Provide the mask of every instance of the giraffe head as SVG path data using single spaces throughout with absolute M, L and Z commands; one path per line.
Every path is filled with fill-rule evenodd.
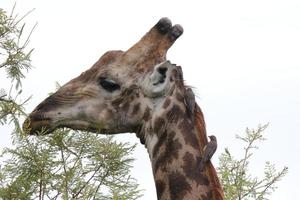
M 141 122 L 149 117 L 150 113 L 149 108 L 155 108 L 156 104 L 164 99 L 175 87 L 179 86 L 181 82 L 176 80 L 181 80 L 181 68 L 172 64 L 165 59 L 167 51 L 179 36 L 184 32 L 180 25 L 172 25 L 169 19 L 163 17 L 141 40 L 125 52 L 121 51 L 110 51 L 106 53 L 89 69 L 64 85 L 56 92 L 39 104 L 29 116 L 24 123 L 24 129 L 31 134 L 36 134 L 44 128 L 47 134 L 60 127 L 68 127 L 73 129 L 112 134 L 126 132 L 137 132 L 141 126 Z

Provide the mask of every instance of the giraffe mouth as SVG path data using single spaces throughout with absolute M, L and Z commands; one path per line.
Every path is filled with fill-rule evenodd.
M 85 131 L 89 132 L 105 134 L 109 134 L 109 131 L 102 126 L 89 122 L 81 120 L 62 120 L 55 122 L 49 118 L 41 118 L 38 113 L 36 117 L 33 113 L 24 121 L 23 125 L 23 129 L 25 133 L 25 134 L 32 135 L 46 135 L 51 133 L 60 128 L 69 128 L 75 130 Z
M 24 121 L 23 126 L 23 132 L 24 130 L 25 134 L 34 135 L 43 135 L 51 133 L 54 129 L 50 127 L 51 121 L 50 119 L 33 120 L 31 117 L 29 117 Z

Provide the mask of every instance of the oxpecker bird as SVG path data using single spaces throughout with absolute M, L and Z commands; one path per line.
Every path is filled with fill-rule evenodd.
M 211 138 L 210 139 L 210 143 L 209 141 L 208 143 L 204 148 L 204 152 L 203 157 L 200 164 L 200 168 L 201 172 L 204 168 L 204 167 L 212 157 L 216 151 L 217 149 L 217 140 L 215 136 L 213 135 L 207 137 Z
M 192 90 L 191 88 L 187 88 L 185 94 L 186 98 L 185 99 L 188 113 L 191 118 L 191 119 L 194 124 L 194 111 L 196 102 L 195 99 L 195 95 Z

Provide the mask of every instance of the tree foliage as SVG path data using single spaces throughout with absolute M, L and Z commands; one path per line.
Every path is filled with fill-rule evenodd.
M 19 97 L 22 92 L 21 85 L 21 80 L 25 77 L 24 73 L 30 69 L 31 67 L 30 57 L 33 49 L 27 51 L 27 46 L 29 42 L 30 37 L 34 27 L 31 30 L 29 34 L 24 38 L 25 23 L 21 22 L 30 12 L 20 17 L 14 14 L 14 8 L 9 16 L 4 10 L 0 8 L 0 73 L 6 72 L 7 80 L 11 82 L 11 88 L 0 88 L 0 124 L 5 124 L 13 122 L 15 127 L 15 132 L 19 132 L 20 130 L 19 122 L 18 118 L 25 114 L 24 109 L 24 105 L 30 98 L 23 100 Z
M 254 176 L 250 173 L 249 169 L 249 165 L 254 154 L 254 150 L 258 149 L 258 144 L 264 141 L 265 139 L 263 136 L 263 131 L 267 128 L 268 124 L 265 125 L 260 126 L 256 129 L 246 129 L 246 136 L 241 136 L 237 135 L 236 137 L 240 142 L 244 144 L 244 149 L 242 158 L 235 158 L 230 152 L 228 148 L 222 153 L 219 159 L 219 166 L 217 169 L 222 181 L 223 186 L 225 194 L 225 198 L 228 200 L 264 200 L 268 198 L 272 192 L 276 189 L 276 183 L 289 172 L 287 166 L 280 170 L 276 170 L 275 165 L 267 161 L 264 168 L 264 176 L 260 178 Z
M 12 148 L 6 148 L 1 152 L 0 173 L 0 199 L 8 200 L 15 199 L 94 199 L 104 200 L 111 199 L 118 200 L 129 199 L 136 199 L 141 196 L 136 182 L 130 175 L 130 169 L 133 160 L 131 156 L 135 146 L 127 143 L 116 142 L 112 136 L 102 136 L 90 133 L 72 131 L 68 129 L 61 129 L 56 131 L 52 134 L 38 137 L 24 135 L 20 126 L 19 120 L 26 115 L 24 105 L 28 102 L 29 97 L 22 101 L 22 79 L 25 78 L 25 72 L 31 69 L 30 58 L 32 50 L 26 50 L 32 30 L 30 31 L 28 36 L 23 39 L 25 24 L 21 22 L 27 14 L 21 17 L 13 14 L 8 15 L 4 10 L 0 9 L 0 67 L 1 73 L 5 72 L 7 76 L 7 81 L 11 82 L 10 89 L 0 88 L 0 125 L 10 124 L 13 129 L 15 141 Z
M 140 196 L 140 192 L 134 179 L 129 175 L 130 169 L 130 165 L 133 160 L 130 156 L 135 147 L 126 143 L 121 143 L 114 141 L 112 137 L 101 136 L 90 133 L 71 131 L 67 129 L 61 129 L 56 131 L 53 135 L 37 137 L 27 137 L 17 144 L 16 148 L 12 149 L 7 149 L 3 152 L 11 158 L 6 161 L 5 167 L 1 170 L 5 177 L 1 183 L 0 197 L 4 199 L 21 199 L 25 197 L 28 199 L 100 199 L 136 199 Z
M 7 74 L 7 81 L 11 81 L 11 88 L 0 88 L 0 125 L 12 123 L 15 135 L 17 139 L 12 148 L 5 148 L 0 156 L 2 159 L 0 167 L 0 198 L 5 200 L 16 199 L 86 199 L 114 200 L 137 199 L 142 195 L 136 182 L 130 175 L 131 164 L 133 160 L 130 156 L 136 146 L 114 141 L 112 136 L 101 136 L 90 133 L 72 131 L 68 129 L 61 129 L 56 131 L 51 135 L 36 137 L 22 137 L 19 121 L 22 116 L 26 116 L 24 106 L 30 98 L 21 99 L 22 93 L 22 79 L 25 78 L 25 72 L 32 68 L 30 56 L 33 50 L 27 48 L 33 27 L 26 38 L 24 36 L 25 24 L 23 20 L 30 12 L 20 17 L 12 11 L 9 15 L 0 7 L 0 72 Z M 254 150 L 258 148 L 257 144 L 265 140 L 262 133 L 268 125 L 264 125 L 255 130 L 246 129 L 246 136 L 236 136 L 245 145 L 243 157 L 239 159 L 233 156 L 227 147 L 221 155 L 218 170 L 225 192 L 226 200 L 249 200 L 253 199 L 264 200 L 276 189 L 276 184 L 288 171 L 287 166 L 278 171 L 272 163 L 266 161 L 263 178 L 253 177 L 249 171 L 249 164 L 254 154 Z
M 15 82 L 16 89 L 21 86 L 21 79 L 25 78 L 24 71 L 31 69 L 30 57 L 33 49 L 29 50 L 26 49 L 29 42 L 29 39 L 34 28 L 32 28 L 30 34 L 24 39 L 23 35 L 25 28 L 26 23 L 22 23 L 22 21 L 31 11 L 24 15 L 20 17 L 14 14 L 14 11 L 15 5 L 10 15 L 9 16 L 4 10 L 0 8 L 0 57 L 1 55 L 0 62 L 0 69 L 4 68 L 8 76 L 11 80 Z

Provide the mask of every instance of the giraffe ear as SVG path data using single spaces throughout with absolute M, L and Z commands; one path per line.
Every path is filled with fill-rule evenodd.
M 142 88 L 145 95 L 149 97 L 156 97 L 164 95 L 169 89 L 170 87 L 170 80 L 171 72 L 174 67 L 175 66 L 168 61 L 164 61 L 154 67 L 154 71 L 151 73 L 146 75 L 145 79 L 142 82 Z

